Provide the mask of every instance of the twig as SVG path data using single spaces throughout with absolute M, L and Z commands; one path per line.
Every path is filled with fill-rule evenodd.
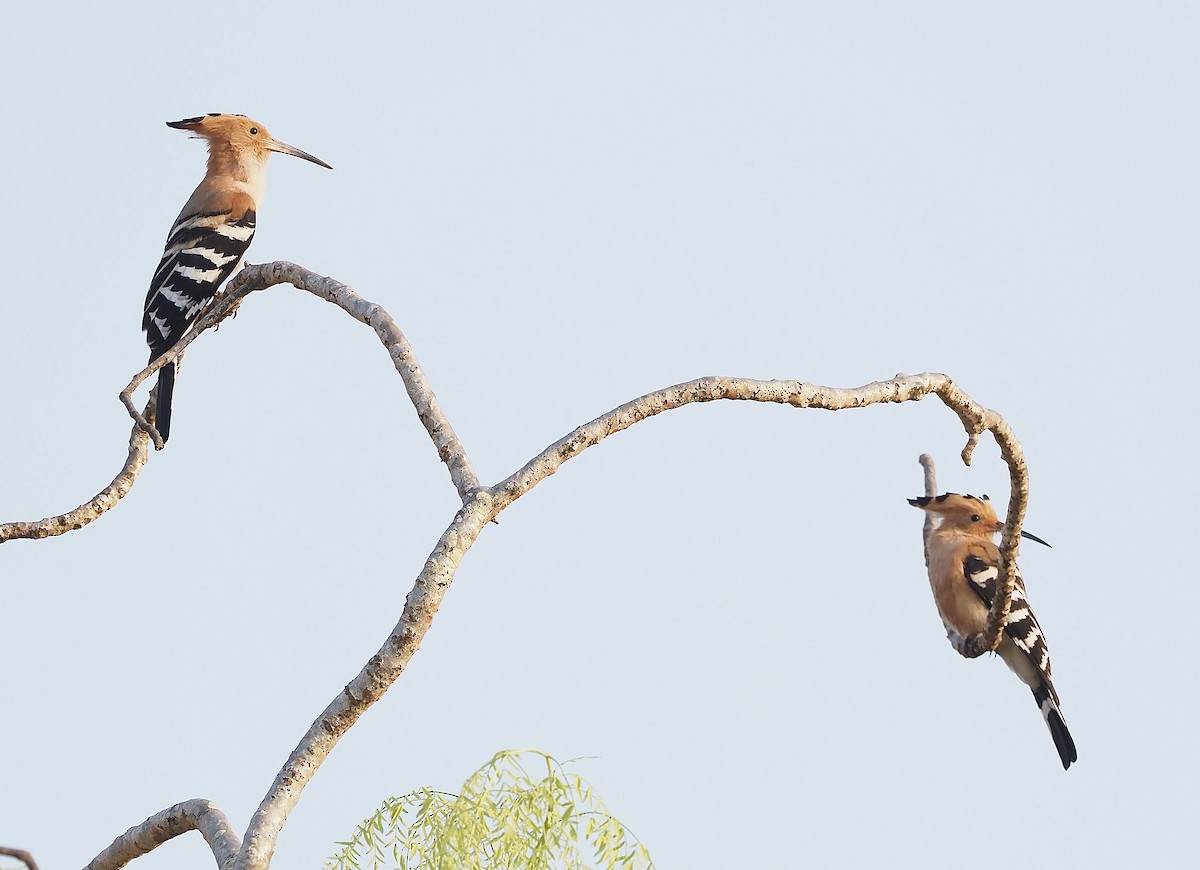
M 923 469 L 924 487 L 924 496 L 932 498 L 939 494 L 937 488 L 935 464 L 933 458 L 928 454 L 921 454 L 918 460 Z M 926 567 L 929 568 L 929 551 L 928 546 L 933 527 L 933 518 L 930 513 L 925 512 L 923 528 L 923 548 Z

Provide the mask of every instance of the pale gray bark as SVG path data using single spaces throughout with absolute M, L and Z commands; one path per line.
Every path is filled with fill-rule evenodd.
M 193 830 L 199 831 L 207 842 L 215 858 L 218 870 L 226 870 L 233 864 L 241 847 L 241 841 L 226 817 L 212 802 L 201 799 L 191 799 L 159 812 L 117 837 L 111 845 L 97 855 L 84 870 L 103 870 L 121 867 L 134 859 L 150 852 L 170 839 Z
M 563 436 L 495 486 L 481 486 L 466 452 L 435 397 L 406 338 L 383 307 L 365 300 L 346 285 L 285 262 L 246 267 L 229 285 L 217 303 L 173 351 L 139 373 L 120 395 L 135 423 L 125 465 L 113 484 L 87 503 L 63 515 L 41 521 L 0 524 L 0 541 L 62 534 L 95 520 L 129 491 L 148 458 L 148 444 L 163 445 L 150 420 L 132 402 L 133 391 L 167 361 L 181 354 L 200 334 L 233 314 L 249 293 L 286 282 L 330 302 L 373 329 L 386 350 L 463 503 L 436 544 L 406 600 L 400 618 L 380 648 L 312 724 L 288 758 L 249 823 L 242 841 L 212 803 L 196 799 L 165 810 L 126 832 L 91 862 L 89 870 L 114 870 L 186 830 L 201 829 L 222 869 L 266 870 L 272 860 L 279 834 L 306 785 L 343 735 L 399 677 L 422 642 L 463 558 L 484 528 L 504 510 L 571 459 L 610 436 L 655 415 L 692 404 L 723 400 L 763 402 L 835 411 L 920 400 L 933 393 L 957 415 L 969 438 L 961 456 L 967 465 L 982 433 L 991 431 L 1009 468 L 1011 493 L 1001 546 L 1002 566 L 1000 589 L 983 636 L 968 640 L 983 649 L 995 648 L 1009 607 L 1020 528 L 1028 496 L 1028 480 L 1022 449 L 1005 421 L 967 396 L 944 374 L 903 375 L 851 389 L 820 386 L 802 382 L 710 376 L 657 390 L 620 406 Z M 926 466 L 926 493 L 935 486 L 931 460 Z
M 38 870 L 38 866 L 32 856 L 31 853 L 25 850 L 0 846 L 0 856 L 15 858 L 25 864 L 27 870 Z

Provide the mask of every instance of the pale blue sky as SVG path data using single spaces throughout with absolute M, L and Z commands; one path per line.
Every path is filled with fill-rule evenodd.
M 497 748 L 533 745 L 562 757 L 597 756 L 579 768 L 665 867 L 1012 867 L 1012 858 L 1060 867 L 1166 866 L 1196 856 L 1197 766 L 1193 540 L 1198 107 L 1200 15 L 1191 3 L 842 4 L 586 3 L 334 4 L 216 3 L 23 5 L 0 34 L 7 283 L 0 311 L 0 520 L 35 519 L 74 507 L 108 482 L 123 461 L 130 422 L 115 395 L 145 360 L 140 307 L 168 227 L 203 172 L 204 148 L 162 122 L 212 111 L 247 113 L 336 171 L 276 156 L 250 260 L 289 259 L 345 282 L 389 309 L 408 336 L 484 480 L 494 483 L 571 428 L 642 392 L 705 374 L 792 378 L 850 387 L 905 371 L 942 370 L 1012 423 L 1027 452 L 1033 484 L 1028 526 L 1055 549 L 1025 548 L 1022 563 L 1081 759 L 1064 774 L 1029 694 L 998 661 L 959 659 L 944 638 L 921 563 L 918 453 L 936 456 L 943 488 L 1006 497 L 1007 473 L 990 441 L 964 470 L 958 421 L 936 401 L 834 414 L 738 404 L 691 407 L 639 425 L 571 463 L 483 532 L 410 669 L 332 754 L 282 832 L 275 866 L 315 867 L 384 796 L 427 784 L 452 790 Z M 1 547 L 0 843 L 32 849 L 44 868 L 78 866 L 146 815 L 193 796 L 216 800 L 240 831 L 306 727 L 384 638 L 457 499 L 374 336 L 334 308 L 282 286 L 251 298 L 236 320 L 192 346 L 177 382 L 172 438 L 121 505 L 81 533 Z M 212 858 L 194 833 L 139 861 L 139 868 L 210 868 Z

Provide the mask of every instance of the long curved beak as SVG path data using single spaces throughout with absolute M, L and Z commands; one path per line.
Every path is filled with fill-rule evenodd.
M 272 139 L 265 144 L 269 150 L 297 157 L 314 163 L 325 168 L 332 170 L 331 166 L 318 158 L 301 150 L 275 139 Z
M 1020 534 L 1022 537 L 1033 541 L 1043 545 L 1049 548 L 1052 548 L 1050 544 L 1044 540 L 1032 534 L 1022 530 Z

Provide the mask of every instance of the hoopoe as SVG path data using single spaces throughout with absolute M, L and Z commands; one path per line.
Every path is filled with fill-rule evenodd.
M 168 234 L 163 256 L 154 274 L 146 298 L 142 325 L 150 348 L 150 363 L 171 349 L 211 305 L 221 284 L 233 273 L 254 236 L 257 214 L 265 193 L 265 170 L 271 151 L 292 155 L 331 169 L 330 165 L 307 153 L 272 138 L 264 126 L 242 115 L 210 113 L 204 116 L 166 123 L 169 127 L 186 130 L 207 141 L 209 152 L 206 174 L 185 205 Z M 164 442 L 168 439 L 176 362 L 169 363 L 160 370 L 154 423 Z
M 940 496 L 909 499 L 909 503 L 939 518 L 927 543 L 928 572 L 937 607 L 949 636 L 970 637 L 983 631 L 996 590 L 999 571 L 999 550 L 993 538 L 1003 527 L 986 495 L 982 499 L 948 492 Z M 1047 643 L 1027 599 L 1024 583 L 1018 572 L 1014 584 L 1010 611 L 996 652 L 1032 692 L 1053 739 L 1064 769 L 1077 760 L 1076 747 L 1060 712 L 1059 699 L 1052 682 Z M 1022 531 L 1021 536 L 1048 546 L 1042 539 Z

